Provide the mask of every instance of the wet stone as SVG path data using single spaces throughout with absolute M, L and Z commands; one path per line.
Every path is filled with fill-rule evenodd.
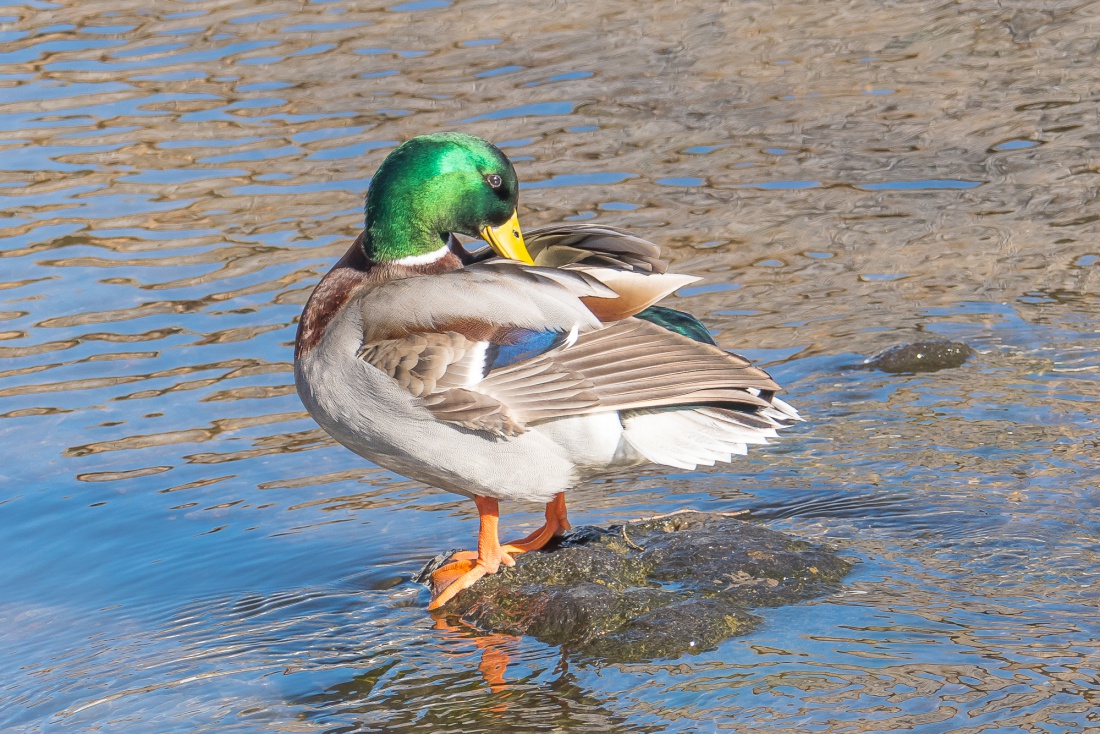
M 686 512 L 604 529 L 588 526 L 574 529 L 549 550 L 518 556 L 514 568 L 504 568 L 460 593 L 444 610 L 483 630 L 511 634 L 526 634 L 584 657 L 623 663 L 663 659 L 710 649 L 729 637 L 746 634 L 762 621 L 749 609 L 792 604 L 830 592 L 852 565 L 829 550 L 724 514 Z M 421 581 L 446 558 L 442 555 L 421 572 Z
M 887 349 L 863 363 L 862 367 L 866 369 L 876 369 L 891 373 L 931 372 L 961 366 L 973 353 L 972 349 L 964 343 L 948 341 L 929 341 L 897 346 Z

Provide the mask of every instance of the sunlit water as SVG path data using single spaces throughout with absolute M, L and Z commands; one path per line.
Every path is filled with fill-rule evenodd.
M 29 2 L 0 5 L 0 728 L 14 732 L 501 731 L 771 731 L 1074 732 L 1100 726 L 1100 554 L 1098 402 L 1100 398 L 1100 160 L 1097 156 L 1100 14 L 1095 4 L 1004 2 L 557 3 L 421 0 L 388 7 L 346 2 Z M 573 520 L 600 524 L 683 507 L 748 511 L 771 527 L 838 547 L 859 564 L 838 592 L 817 602 L 765 612 L 761 629 L 698 655 L 645 665 L 599 665 L 529 639 L 498 637 L 434 621 L 411 575 L 435 552 L 472 543 L 477 524 L 473 504 L 378 470 L 327 439 L 303 412 L 290 378 L 294 322 L 312 286 L 358 231 L 368 177 L 397 140 L 439 129 L 461 129 L 499 142 L 525 179 L 520 212 L 525 226 L 579 219 L 629 228 L 665 246 L 676 270 L 704 277 L 672 302 L 703 317 L 720 343 L 766 365 L 809 421 L 744 460 L 708 473 L 648 471 L 590 486 L 571 499 Z M 892 344 L 938 337 L 968 342 L 979 354 L 962 368 L 910 377 L 845 368 Z M 520 536 L 538 523 L 541 508 L 509 504 L 503 523 Z

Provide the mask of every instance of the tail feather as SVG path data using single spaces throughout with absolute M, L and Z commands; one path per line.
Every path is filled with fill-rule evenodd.
M 751 412 L 727 408 L 702 407 L 658 410 L 643 410 L 623 412 L 622 419 L 624 428 L 623 437 L 628 444 L 650 461 L 660 464 L 686 469 L 693 469 L 700 465 L 712 466 L 717 462 L 730 462 L 733 456 L 746 454 L 748 445 L 769 443 L 767 439 L 778 436 L 777 429 L 788 426 L 801 419 L 793 408 L 772 397 L 772 405 L 765 408 L 757 408 Z

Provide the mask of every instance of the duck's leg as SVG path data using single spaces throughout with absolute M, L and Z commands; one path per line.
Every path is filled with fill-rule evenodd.
M 511 555 L 538 550 L 545 546 L 553 537 L 561 535 L 570 530 L 571 526 L 568 520 L 564 493 L 557 493 L 551 501 L 546 504 L 544 524 L 523 539 L 506 543 L 501 546 L 504 553 Z M 477 553 L 470 551 L 460 551 L 451 557 L 453 561 L 472 560 L 477 559 Z
M 501 563 L 511 567 L 515 563 L 510 554 L 501 546 L 498 535 L 499 505 L 497 499 L 475 495 L 474 500 L 479 513 L 480 521 L 477 558 L 470 558 L 468 553 L 456 554 L 457 560 L 443 566 L 431 574 L 434 596 L 427 609 L 432 610 L 439 609 L 462 590 L 469 587 L 484 575 L 496 573 Z
M 546 504 L 544 525 L 521 540 L 510 542 L 504 546 L 504 550 L 511 554 L 527 552 L 540 549 L 546 545 L 552 538 L 568 531 L 572 527 L 568 521 L 564 492 L 559 492 L 551 501 Z
M 567 515 L 564 493 L 558 493 L 546 504 L 544 525 L 521 540 L 501 545 L 498 534 L 499 506 L 496 499 L 475 496 L 481 521 L 477 552 L 463 551 L 454 554 L 451 561 L 431 574 L 434 595 L 428 610 L 438 609 L 463 589 L 467 588 L 484 575 L 494 573 L 502 562 L 509 567 L 515 565 L 512 555 L 541 549 L 554 537 L 568 531 L 571 527 Z

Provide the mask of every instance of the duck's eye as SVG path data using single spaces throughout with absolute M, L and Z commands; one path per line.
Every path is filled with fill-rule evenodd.
M 489 186 L 494 189 L 497 189 L 501 187 L 503 183 L 502 177 L 497 174 L 489 174 L 484 177 Z

